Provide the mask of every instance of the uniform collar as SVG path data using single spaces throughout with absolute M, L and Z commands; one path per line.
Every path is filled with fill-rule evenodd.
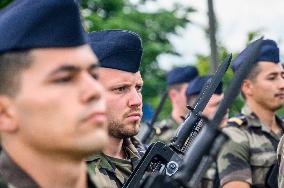
M 243 115 L 245 115 L 247 118 L 247 124 L 249 128 L 261 128 L 261 130 L 266 132 L 271 133 L 271 129 L 267 126 L 261 122 L 257 115 L 250 109 L 248 105 L 245 105 L 242 109 L 241 111 Z M 276 115 L 275 116 L 278 127 L 279 126 L 281 129 L 283 133 L 284 127 L 284 122 Z
M 176 127 L 177 129 L 179 125 L 176 121 L 172 116 L 170 116 L 169 121 L 171 121 L 170 125 L 172 125 L 172 128 L 176 129 Z
M 144 147 L 135 137 L 131 137 L 131 138 L 124 139 L 123 144 L 123 146 L 133 166 L 133 168 L 135 168 L 141 157 L 143 153 L 144 151 L 145 153 Z M 99 153 L 92 156 L 87 159 L 87 162 L 92 162 L 94 161 L 96 165 L 99 169 L 104 169 L 110 172 L 115 173 L 115 167 L 113 163 L 111 162 L 110 157 L 109 157 L 103 153 Z
M 25 171 L 18 166 L 8 154 L 5 150 L 2 150 L 0 156 L 0 171 L 1 177 L 5 180 L 8 185 L 12 185 L 12 187 L 31 188 L 40 188 L 40 187 Z M 91 178 L 88 172 L 87 177 L 87 187 L 90 188 L 96 188 L 95 184 L 91 181 Z
M 2 150 L 0 156 L 0 173 L 4 180 L 15 187 L 28 188 L 38 188 L 40 187 L 25 171 L 18 166 L 8 154 L 5 150 Z

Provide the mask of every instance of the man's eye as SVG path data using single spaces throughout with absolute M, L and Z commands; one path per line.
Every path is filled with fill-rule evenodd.
M 275 80 L 276 77 L 275 76 L 272 76 L 268 77 L 268 80 Z
M 126 87 L 122 86 L 124 87 L 119 87 L 114 89 L 114 91 L 118 92 L 122 92 L 126 90 Z
M 142 92 L 142 86 L 136 86 L 136 90 L 139 92 Z
M 64 83 L 69 82 L 73 80 L 73 77 L 69 76 L 65 76 L 67 77 L 63 77 L 55 79 L 55 82 L 58 83 Z
M 96 81 L 99 77 L 100 76 L 96 73 L 91 73 L 91 75 Z

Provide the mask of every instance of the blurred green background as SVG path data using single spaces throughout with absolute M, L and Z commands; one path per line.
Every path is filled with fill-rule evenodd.
M 187 27 L 194 23 L 191 22 L 191 14 L 199 10 L 195 10 L 191 7 L 188 7 L 180 3 L 175 4 L 171 10 L 167 9 L 159 9 L 154 12 L 146 11 L 141 8 L 149 0 L 138 0 L 134 3 L 132 3 L 128 0 L 82 0 L 78 2 L 81 8 L 82 18 L 86 31 L 91 31 L 107 29 L 125 29 L 133 31 L 137 33 L 142 37 L 144 52 L 141 67 L 142 76 L 144 80 L 143 95 L 144 103 L 147 103 L 155 109 L 157 106 L 163 93 L 166 89 L 165 77 L 166 72 L 159 67 L 157 61 L 157 57 L 163 53 L 179 55 L 169 40 L 169 35 L 173 34 L 178 35 L 178 29 Z M 203 75 L 210 73 L 210 58 L 209 54 L 198 54 L 196 59 L 195 65 L 198 69 L 200 74 Z M 222 62 L 222 61 L 228 53 L 233 53 L 234 57 L 239 52 L 230 52 L 217 40 L 216 42 L 218 54 L 217 55 L 217 62 Z M 231 115 L 239 113 L 243 103 L 241 97 L 238 97 L 231 107 L 230 112 Z M 169 100 L 167 100 L 159 117 L 160 119 L 168 116 L 171 110 L 171 106 Z M 229 84 L 233 74 L 231 69 L 229 69 L 223 79 L 225 88 Z M 247 33 L 247 43 L 262 34 L 258 32 Z M 210 41 L 210 29 L 209 26 L 204 28 L 204 32 L 208 39 L 208 44 Z M 5 6 L 12 0 L 0 0 L 0 8 Z M 282 115 L 284 112 L 283 108 L 278 112 Z M 216 21 L 216 30 L 218 30 L 218 22 Z

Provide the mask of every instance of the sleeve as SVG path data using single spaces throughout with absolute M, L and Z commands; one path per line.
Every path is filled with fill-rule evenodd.
M 228 142 L 224 146 L 220 152 L 217 161 L 218 170 L 220 181 L 221 186 L 231 181 L 243 181 L 252 184 L 252 175 L 250 166 L 249 161 L 249 142 L 246 133 L 242 130 L 236 127 L 229 127 L 222 129 L 230 138 Z
M 279 143 L 277 150 L 277 157 L 279 165 L 279 169 L 278 182 L 278 187 L 284 187 L 284 155 L 283 151 L 284 143 L 284 137 L 283 135 Z

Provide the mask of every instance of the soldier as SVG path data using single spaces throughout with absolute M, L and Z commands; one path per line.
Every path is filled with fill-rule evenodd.
M 194 107 L 195 104 L 202 89 L 205 84 L 211 77 L 212 76 L 198 76 L 193 80 L 189 82 L 189 85 L 185 92 L 187 101 L 187 104 L 192 107 Z M 223 87 L 222 81 L 218 86 L 215 91 L 205 108 L 202 114 L 203 114 L 206 118 L 211 119 L 213 118 L 219 104 L 223 98 L 223 94 L 222 85 Z
M 189 85 L 186 91 L 187 104 L 191 106 L 191 107 L 195 107 L 194 106 L 198 97 L 202 90 L 202 89 L 207 82 L 213 76 L 198 76 L 193 80 L 189 82 Z M 209 120 L 213 118 L 218 107 L 223 98 L 223 86 L 222 82 L 221 82 L 216 89 L 214 93 L 206 106 L 203 111 L 202 115 Z M 218 183 L 219 184 L 216 172 L 217 170 L 216 163 L 213 163 L 206 173 L 203 177 L 201 181 L 200 187 L 203 188 L 208 188 L 219 187 Z M 224 120 L 225 123 L 227 119 L 227 115 L 225 115 Z M 203 126 L 205 125 L 200 125 Z
M 106 113 L 105 100 L 103 96 L 103 88 L 97 80 L 98 74 L 98 61 L 85 39 L 86 37 L 81 26 L 79 11 L 74 1 L 70 0 L 15 0 L 0 12 L 0 98 L 0 132 L 3 149 L 0 156 L 0 173 L 1 187 L 28 188 L 48 187 L 57 188 L 72 188 L 95 187 L 87 175 L 87 166 L 85 162 L 85 158 L 101 150 L 107 144 L 108 138 L 106 124 Z
M 236 117 L 229 119 L 227 126 L 222 130 L 230 136 L 230 141 L 223 148 L 218 158 L 218 168 L 221 185 L 224 188 L 236 187 L 240 188 L 253 187 L 268 187 L 266 181 L 269 176 L 269 172 L 276 160 L 276 150 L 277 144 L 283 132 L 283 122 L 276 114 L 276 110 L 282 107 L 284 100 L 284 79 L 283 81 L 284 72 L 283 68 L 279 62 L 279 49 L 274 41 L 270 40 L 264 40 L 257 57 L 253 68 L 247 77 L 243 82 L 241 88 L 241 93 L 245 100 L 245 104 L 240 115 Z M 233 70 L 237 69 L 242 61 L 235 61 L 232 65 Z M 246 50 L 243 54 L 249 53 Z
M 141 93 L 143 82 L 139 69 L 143 50 L 140 37 L 135 33 L 123 30 L 106 30 L 102 31 L 94 32 L 89 33 L 89 38 L 92 48 L 97 55 L 101 63 L 99 80 L 106 89 L 107 93 L 106 95 L 108 124 L 110 140 L 110 144 L 105 148 L 101 154 L 95 155 L 88 159 L 88 166 L 94 173 L 93 180 L 101 187 L 122 187 L 139 161 L 144 152 L 144 148 L 134 136 L 138 134 L 140 123 L 142 116 L 142 97 Z
M 188 111 L 187 107 L 186 106 L 186 98 L 185 93 L 186 89 L 188 86 L 188 82 L 192 80 L 197 76 L 198 76 L 198 70 L 193 66 L 188 66 L 184 67 L 178 67 L 170 71 L 167 75 L 168 95 L 171 101 L 172 106 L 172 110 L 171 115 L 168 119 L 162 121 L 156 125 L 156 130 L 160 130 L 158 135 L 153 139 L 162 141 L 166 143 L 169 143 L 171 139 L 175 136 L 178 125 L 182 123 L 183 121 L 182 117 L 184 117 Z

